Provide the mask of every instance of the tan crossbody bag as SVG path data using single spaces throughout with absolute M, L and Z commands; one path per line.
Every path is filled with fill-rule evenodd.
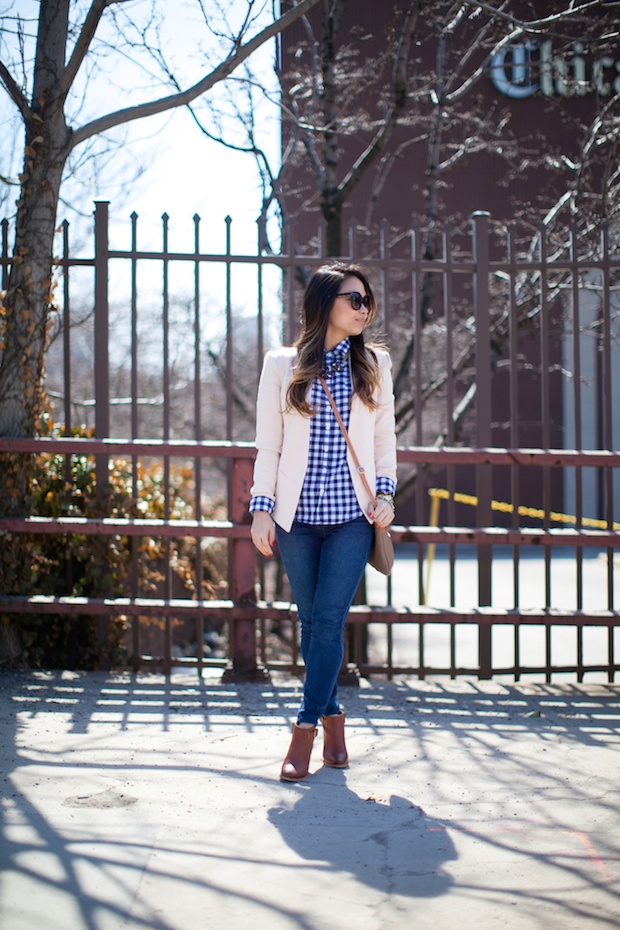
M 374 541 L 368 563 L 383 575 L 390 575 L 394 562 L 394 550 L 392 538 L 388 530 L 374 524 Z M 320 381 L 333 410 L 350 452 L 356 469 L 360 476 L 365 489 L 370 499 L 376 508 L 376 500 L 365 475 L 364 468 L 360 464 L 353 446 L 331 393 L 322 375 Z

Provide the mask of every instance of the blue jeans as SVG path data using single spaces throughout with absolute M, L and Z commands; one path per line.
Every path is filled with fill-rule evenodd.
M 341 710 L 337 698 L 337 680 L 344 656 L 344 628 L 348 612 L 361 579 L 370 553 L 374 530 L 363 516 L 349 522 L 331 525 L 313 525 L 294 522 L 289 533 L 276 525 L 277 539 L 283 562 L 298 609 L 301 626 L 301 649 L 306 669 L 304 692 L 297 722 L 316 724 L 321 716 L 338 714 Z

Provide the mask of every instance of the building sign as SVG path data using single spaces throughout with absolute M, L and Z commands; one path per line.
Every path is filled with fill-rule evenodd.
M 528 40 L 521 43 L 515 43 L 503 48 L 492 57 L 489 68 L 490 77 L 497 90 L 513 99 L 521 99 L 540 93 L 546 96 L 582 96 L 593 92 L 604 97 L 620 93 L 620 62 L 608 55 L 593 59 L 586 54 L 581 43 L 573 43 L 570 53 L 554 56 L 552 39 L 540 42 Z

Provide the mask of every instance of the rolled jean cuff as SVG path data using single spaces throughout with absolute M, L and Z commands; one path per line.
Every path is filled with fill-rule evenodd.
M 301 710 L 298 715 L 297 720 L 297 724 L 303 723 L 317 725 L 320 717 L 311 713 L 310 711 Z M 340 714 L 343 709 L 339 702 L 331 702 L 327 707 L 324 713 L 319 716 L 335 716 Z

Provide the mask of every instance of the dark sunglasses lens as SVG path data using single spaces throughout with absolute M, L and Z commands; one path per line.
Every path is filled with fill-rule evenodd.
M 351 301 L 352 307 L 356 312 L 361 308 L 362 304 L 366 310 L 370 310 L 370 297 L 366 295 L 362 297 L 362 295 L 358 292 L 353 292 L 351 295 Z

